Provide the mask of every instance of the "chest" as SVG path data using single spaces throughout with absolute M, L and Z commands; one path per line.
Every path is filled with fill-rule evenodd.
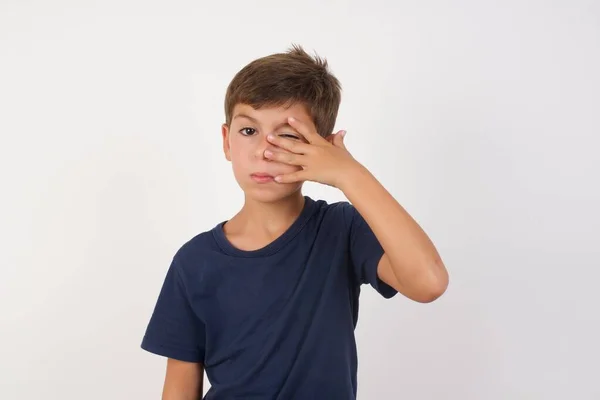
M 205 265 L 195 281 L 188 284 L 191 305 L 206 327 L 207 339 L 214 344 L 232 342 L 245 335 L 268 337 L 272 332 L 284 329 L 295 329 L 321 310 L 334 313 L 345 312 L 353 307 L 353 290 L 346 244 L 344 239 L 335 235 L 328 235 L 300 248 L 292 243 L 275 254 L 261 258 L 219 257 L 213 259 L 211 265 Z

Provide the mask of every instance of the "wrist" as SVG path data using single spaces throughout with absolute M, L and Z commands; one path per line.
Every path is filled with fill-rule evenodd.
M 354 161 L 349 168 L 346 169 L 344 173 L 340 176 L 337 187 L 346 195 L 354 188 L 361 186 L 361 180 L 370 175 L 369 171 L 363 165 L 356 161 Z

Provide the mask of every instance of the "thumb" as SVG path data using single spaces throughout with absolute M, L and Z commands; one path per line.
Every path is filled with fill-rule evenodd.
M 341 148 L 346 149 L 344 142 L 344 138 L 347 132 L 344 130 L 342 130 L 340 131 L 334 135 L 333 142 L 334 145 Z

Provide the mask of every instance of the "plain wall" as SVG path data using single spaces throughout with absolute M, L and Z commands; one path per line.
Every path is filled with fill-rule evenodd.
M 366 165 L 422 225 L 436 244 L 450 272 L 452 283 L 444 296 L 432 304 L 420 305 L 400 296 L 386 302 L 369 287 L 364 289 L 357 333 L 359 348 L 359 399 L 455 399 L 459 400 L 554 399 L 597 399 L 600 325 L 599 262 L 600 200 L 600 4 L 596 1 L 302 1 L 168 2 L 146 1 L 0 1 L 0 399 L 159 399 L 166 361 L 138 348 L 172 255 L 186 240 L 232 216 L 242 206 L 242 196 L 220 146 L 224 90 L 235 73 L 254 58 L 281 51 L 296 43 L 327 58 L 344 88 L 337 129 L 348 129 L 347 144 L 353 156 Z M 305 194 L 333 201 L 344 199 L 340 191 L 308 183 Z

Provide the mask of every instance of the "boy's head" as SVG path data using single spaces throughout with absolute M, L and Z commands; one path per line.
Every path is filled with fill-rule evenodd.
M 287 117 L 292 116 L 313 126 L 321 136 L 328 137 L 333 131 L 341 99 L 341 89 L 339 81 L 328 70 L 327 61 L 317 56 L 312 57 L 299 46 L 294 46 L 285 53 L 274 54 L 254 60 L 239 71 L 228 86 L 225 101 L 225 111 L 226 121 L 222 127 L 224 151 L 227 159 L 231 161 L 236 179 L 246 194 L 261 201 L 274 201 L 290 195 L 300 188 L 301 184 L 279 184 L 268 179 L 268 175 L 272 176 L 293 172 L 301 168 L 270 161 L 264 157 L 264 151 L 273 147 L 267 140 L 267 134 L 287 135 L 298 140 L 305 140 L 286 123 Z M 259 177 L 267 174 L 267 178 Z

